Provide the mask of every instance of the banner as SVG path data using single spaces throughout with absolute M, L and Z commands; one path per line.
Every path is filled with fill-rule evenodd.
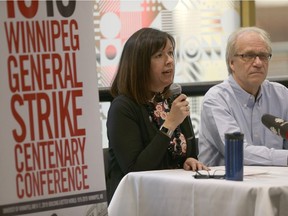
M 96 59 L 93 20 L 93 2 L 69 0 L 57 1 L 45 0 L 9 0 L 0 2 L 0 42 L 1 54 L 0 63 L 1 67 L 0 80 L 1 91 L 0 96 L 1 105 L 0 118 L 1 123 L 0 168 L 0 215 L 6 216 L 27 214 L 32 215 L 107 215 L 106 189 L 104 171 L 99 104 L 96 67 Z

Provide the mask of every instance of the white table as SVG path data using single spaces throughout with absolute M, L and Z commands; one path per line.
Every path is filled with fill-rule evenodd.
M 235 216 L 271 216 L 275 215 L 280 216 L 288 216 L 288 167 L 274 167 L 244 166 L 244 181 L 230 181 L 223 179 L 195 179 L 193 176 L 194 172 L 181 170 L 167 170 L 130 173 L 123 178 L 118 187 L 108 208 L 109 216 L 187 216 Z M 216 169 L 220 169 L 224 170 L 224 167 L 212 167 L 212 170 Z

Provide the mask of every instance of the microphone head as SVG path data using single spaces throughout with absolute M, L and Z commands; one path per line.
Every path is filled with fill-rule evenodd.
M 182 91 L 182 89 L 181 85 L 176 83 L 172 83 L 170 86 L 169 91 L 170 89 L 171 95 L 176 96 L 180 95 Z
M 285 139 L 288 139 L 288 122 L 287 122 L 280 118 L 269 114 L 264 114 L 261 119 L 262 123 L 273 133 L 279 136 L 280 136 Z

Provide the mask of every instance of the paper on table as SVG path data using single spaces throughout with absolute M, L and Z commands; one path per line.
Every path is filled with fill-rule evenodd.
M 268 172 L 268 170 L 263 169 L 259 169 L 255 168 L 252 166 L 248 167 L 244 167 L 244 176 L 248 176 L 257 175 L 267 174 Z

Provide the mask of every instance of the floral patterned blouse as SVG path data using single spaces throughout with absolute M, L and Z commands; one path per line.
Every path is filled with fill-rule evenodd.
M 180 160 L 181 161 L 186 158 L 186 153 L 187 145 L 185 137 L 181 132 L 179 125 L 175 130 L 171 138 L 171 139 L 170 143 L 168 147 L 168 151 L 174 160 L 179 160 L 179 164 L 181 164 Z M 149 104 L 150 110 L 150 117 L 152 121 L 158 127 L 156 128 L 160 128 L 169 114 L 170 110 L 169 104 L 167 99 L 163 100 L 165 101 L 152 102 Z

